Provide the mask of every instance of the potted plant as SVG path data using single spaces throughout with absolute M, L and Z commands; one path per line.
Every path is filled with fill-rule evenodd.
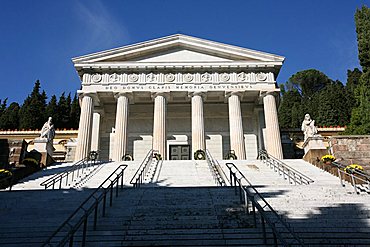
M 335 159 L 336 158 L 332 155 L 325 155 L 321 157 L 321 161 L 322 160 L 324 164 L 329 165 L 333 164 L 332 163 Z

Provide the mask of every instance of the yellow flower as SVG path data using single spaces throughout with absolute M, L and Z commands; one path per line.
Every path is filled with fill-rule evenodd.
M 321 160 L 324 162 L 330 161 L 334 161 L 335 159 L 336 158 L 332 155 L 325 155 L 323 156 L 322 156 Z
M 0 169 L 0 174 L 3 174 L 8 176 L 12 176 L 12 172 L 11 172 L 8 170 L 4 169 Z
M 357 164 L 352 164 L 347 166 L 345 166 L 347 167 L 343 170 L 348 173 L 353 173 L 354 170 L 360 172 L 362 172 L 364 170 L 363 167 Z

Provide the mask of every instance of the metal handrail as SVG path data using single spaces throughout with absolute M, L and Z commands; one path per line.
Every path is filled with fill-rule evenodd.
M 96 161 L 96 159 L 90 159 L 90 157 L 85 157 L 85 158 L 77 162 L 67 169 L 60 173 L 56 174 L 50 178 L 44 181 L 40 184 L 40 186 L 44 186 L 46 190 L 50 187 L 55 190 L 55 184 L 59 183 L 59 189 L 62 189 L 63 179 L 65 179 L 65 185 L 68 185 L 69 177 L 71 174 L 71 181 L 73 181 L 75 177 L 75 173 L 76 173 L 76 177 L 80 177 L 80 172 L 82 175 L 85 169 L 95 165 L 101 163 L 101 161 Z
M 149 151 L 134 175 L 131 180 L 130 183 L 131 184 L 135 187 L 140 187 L 144 180 L 144 176 L 147 174 L 149 167 L 149 165 L 153 159 L 153 156 L 156 151 L 152 149 Z
M 257 227 L 257 223 L 256 208 L 260 214 L 261 218 L 261 224 L 263 232 L 264 244 L 267 244 L 266 227 L 265 222 L 271 229 L 273 234 L 275 247 L 278 245 L 277 241 L 278 239 L 283 246 L 291 246 L 292 244 L 297 245 L 304 246 L 303 241 L 294 233 L 290 227 L 276 212 L 272 207 L 257 190 L 250 182 L 240 171 L 233 163 L 226 163 L 230 173 L 230 180 L 231 186 L 235 188 L 235 193 L 238 194 L 239 192 L 240 202 L 246 206 L 247 212 L 249 215 L 252 211 L 253 217 L 254 227 Z M 277 229 L 276 223 L 285 229 L 288 234 L 290 234 L 294 243 L 288 243 L 287 241 Z M 243 185 L 242 180 L 244 180 L 248 185 Z
M 212 174 L 217 184 L 221 186 L 226 186 L 226 177 L 227 177 L 223 170 L 220 166 L 217 160 L 214 159 L 208 149 L 206 149 L 206 159 L 209 166 L 212 172 Z
M 260 149 L 258 153 L 258 158 L 262 160 L 267 165 L 274 169 L 275 172 L 278 172 L 279 175 L 283 175 L 283 178 L 288 180 L 290 184 L 294 183 L 295 184 L 307 184 L 307 185 L 315 181 L 312 179 L 300 172 L 284 163 L 280 160 L 267 153 L 265 150 Z
M 10 192 L 14 183 L 14 175 L 10 175 L 12 176 L 5 177 L 1 179 L 0 180 L 0 184 L 1 184 L 6 181 L 8 184 L 8 186 L 4 188 L 5 191 L 8 187 Z
M 366 179 L 370 180 L 370 174 L 369 174 L 365 172 L 361 172 L 357 171 L 354 169 L 352 170 L 353 174 L 361 176 L 366 178 Z M 347 166 L 340 163 L 336 161 L 334 161 L 331 163 L 339 169 L 343 169 L 344 170 Z
M 124 179 L 124 172 L 128 165 L 120 165 L 107 179 L 102 182 L 100 186 L 83 202 L 80 205 L 64 222 L 63 224 L 58 227 L 48 239 L 44 242 L 42 246 L 63 246 L 69 243 L 69 246 L 73 246 L 75 232 L 76 233 L 83 224 L 82 236 L 82 240 L 81 246 L 85 246 L 86 240 L 88 218 L 94 212 L 93 226 L 93 230 L 96 230 L 98 219 L 99 204 L 102 202 L 102 217 L 105 217 L 107 200 L 109 196 L 109 206 L 111 207 L 113 203 L 113 191 L 115 185 L 115 197 L 118 197 L 118 189 L 123 189 Z M 108 182 L 107 187 L 103 186 Z
M 359 194 L 356 182 L 356 180 L 359 180 L 365 183 L 367 183 L 369 193 L 370 191 L 370 180 L 368 178 L 364 179 L 357 176 L 352 173 L 349 173 L 338 168 L 338 176 L 340 180 L 341 185 L 344 187 L 345 187 L 345 184 L 343 182 L 344 179 L 343 179 L 341 174 L 350 176 L 351 178 L 351 185 L 352 185 L 354 189 L 356 194 Z

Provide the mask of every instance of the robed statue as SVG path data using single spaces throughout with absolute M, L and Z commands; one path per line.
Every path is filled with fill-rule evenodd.
M 55 130 L 54 126 L 52 122 L 52 117 L 49 117 L 48 120 L 43 126 L 41 130 L 40 138 L 46 138 L 49 142 L 53 143 L 52 142 L 55 136 Z
M 304 120 L 303 120 L 301 129 L 304 133 L 304 140 L 307 140 L 308 137 L 312 137 L 317 136 L 317 129 L 315 125 L 315 120 L 312 120 L 309 114 L 306 114 Z

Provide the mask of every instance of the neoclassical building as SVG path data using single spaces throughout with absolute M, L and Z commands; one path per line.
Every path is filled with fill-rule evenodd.
M 192 159 L 195 151 L 208 149 L 215 159 L 222 159 L 233 149 L 238 159 L 255 159 L 259 148 L 263 148 L 278 159 L 283 157 L 277 113 L 277 105 L 279 94 L 276 79 L 285 57 L 179 34 L 165 37 L 74 58 L 72 60 L 81 79 L 82 87 L 78 92 L 80 98 L 81 112 L 75 161 L 86 157 L 91 150 L 99 150 L 101 159 L 121 160 L 125 154 L 130 154 L 137 160 L 142 160 L 150 149 L 156 150 L 167 160 Z

